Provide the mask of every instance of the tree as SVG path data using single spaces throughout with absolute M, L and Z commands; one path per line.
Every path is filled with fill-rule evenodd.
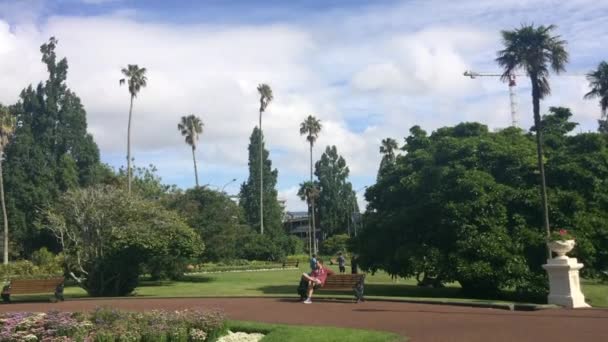
M 263 135 L 261 136 L 257 127 L 255 127 L 250 137 L 250 143 L 248 148 L 249 154 L 249 175 L 247 181 L 241 185 L 240 196 L 240 204 L 244 211 L 246 220 L 251 227 L 255 227 L 260 224 L 262 219 L 267 232 L 272 235 L 284 235 L 281 222 L 282 212 L 282 208 L 278 201 L 278 194 L 276 188 L 278 175 L 278 171 L 272 168 L 272 163 L 269 159 L 269 153 L 264 147 Z M 260 158 L 263 162 L 262 174 L 260 175 L 259 162 Z M 259 196 L 260 189 L 264 192 L 264 196 Z M 262 158 L 259 155 L 260 149 L 263 153 Z M 263 188 L 259 187 L 261 182 L 263 182 Z M 260 199 L 265 202 L 261 206 Z M 263 208 L 263 212 L 260 212 L 260 208 Z
M 379 151 L 383 156 L 379 167 L 378 174 L 378 178 L 382 176 L 383 174 L 387 172 L 387 168 L 390 168 L 394 164 L 396 156 L 394 151 L 398 149 L 397 141 L 391 138 L 386 138 L 382 140 L 381 145 Z
M 262 134 L 263 134 L 262 125 L 262 114 L 266 109 L 269 104 L 273 99 L 273 95 L 272 90 L 269 85 L 265 84 L 258 84 L 257 90 L 260 95 L 259 120 L 259 141 L 263 141 Z M 264 153 L 262 143 L 259 147 L 259 158 L 260 194 L 259 192 L 260 198 L 259 202 L 260 204 L 260 215 L 260 233 L 264 235 L 264 202 L 263 195 L 264 193 L 263 188 L 264 184 L 263 173 L 263 157 Z
M 70 190 L 60 197 L 53 207 L 45 212 L 44 226 L 51 231 L 61 244 L 65 259 L 65 267 L 73 279 L 92 296 L 123 296 L 129 294 L 137 285 L 142 265 L 152 259 L 185 260 L 197 257 L 204 247 L 198 235 L 177 214 L 162 207 L 159 203 L 143 199 L 136 194 L 128 195 L 124 190 L 109 186 L 96 186 L 83 189 Z
M 9 143 L 15 128 L 15 118 L 9 110 L 0 104 L 0 199 L 2 207 L 4 229 L 3 260 L 3 265 L 8 265 L 9 238 L 8 237 L 8 218 L 6 208 L 4 188 L 3 172 L 2 165 L 4 157 L 4 152 L 6 147 Z
M 316 140 L 322 128 L 321 121 L 310 114 L 300 125 L 300 135 L 306 135 L 306 138 L 310 145 L 310 182 L 313 183 L 313 147 Z M 312 230 L 312 238 L 314 242 L 314 253 L 316 254 L 317 250 L 315 224 L 314 197 L 310 197 L 310 204 L 311 208 L 310 213 L 311 214 L 309 232 L 309 241 L 311 237 L 310 231 Z M 308 252 L 310 253 L 310 247 Z
M 608 64 L 605 60 L 598 65 L 597 69 L 592 71 L 587 74 L 587 80 L 589 81 L 589 85 L 591 89 L 584 97 L 586 99 L 591 99 L 595 98 L 599 99 L 599 102 L 601 110 L 601 117 L 598 121 L 599 125 L 599 131 L 603 133 L 608 133 L 608 119 L 607 115 L 608 107 Z
M 16 243 L 10 253 L 17 252 L 16 246 L 24 256 L 28 256 L 35 250 L 45 246 L 56 252 L 59 247 L 56 241 L 49 231 L 35 229 L 43 209 L 52 204 L 63 191 L 76 186 L 89 186 L 103 181 L 107 174 L 107 168 L 99 162 L 99 150 L 91 135 L 87 133 L 86 111 L 77 95 L 67 87 L 68 65 L 67 58 L 59 59 L 56 53 L 57 40 L 52 36 L 48 42 L 41 46 L 42 61 L 46 66 L 48 73 L 48 79 L 34 87 L 30 85 L 21 92 L 19 101 L 10 107 L 10 111 L 14 113 L 19 124 L 14 133 L 12 141 L 5 149 L 4 178 L 7 199 L 8 219 L 11 223 L 11 243 Z
M 349 174 L 349 169 L 344 158 L 338 154 L 336 146 L 328 146 L 320 159 L 315 165 L 315 175 L 317 176 L 320 190 L 319 199 L 319 216 L 320 226 L 324 233 L 330 236 L 337 233 L 341 233 L 345 232 L 352 214 L 352 205 L 355 198 L 351 183 L 347 181 Z
M 557 28 L 553 25 L 536 27 L 532 25 L 527 25 L 512 31 L 501 31 L 504 49 L 498 52 L 497 62 L 503 69 L 502 79 L 507 80 L 518 69 L 523 69 L 531 79 L 532 89 L 533 112 L 536 136 L 538 166 L 540 173 L 540 187 L 542 202 L 543 220 L 546 236 L 550 236 L 550 227 L 545 172 L 543 160 L 543 146 L 540 111 L 540 100 L 551 93 L 548 79 L 550 70 L 559 73 L 565 70 L 565 66 L 568 61 L 568 53 L 565 48 L 566 42 L 559 37 L 551 34 Z M 550 252 L 547 248 L 548 253 L 550 258 Z
M 203 133 L 203 123 L 200 118 L 196 117 L 196 116 L 192 114 L 187 116 L 182 116 L 181 121 L 177 127 L 178 129 L 185 138 L 185 143 L 191 146 L 194 166 L 195 178 L 195 182 L 197 188 L 199 185 L 197 167 L 195 154 L 196 144 L 198 140 L 199 135 Z
M 309 255 L 313 254 L 313 243 L 311 237 L 310 227 L 315 227 L 315 221 L 314 223 L 315 215 L 315 209 L 313 205 L 314 201 L 318 200 L 319 196 L 319 191 L 318 184 L 312 181 L 308 181 L 301 183 L 297 195 L 302 201 L 306 201 L 311 224 L 309 226 L 308 243 L 308 247 Z
M 141 68 L 137 65 L 128 64 L 127 68 L 123 68 L 120 72 L 126 77 L 119 80 L 119 86 L 128 83 L 128 89 L 130 96 L 130 103 L 128 125 L 127 150 L 127 167 L 128 189 L 128 193 L 131 194 L 131 183 L 132 179 L 131 162 L 131 127 L 132 117 L 133 101 L 137 96 L 141 89 L 147 86 L 146 68 Z

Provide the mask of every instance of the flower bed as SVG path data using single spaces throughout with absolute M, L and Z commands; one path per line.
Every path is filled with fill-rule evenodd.
M 190 310 L 170 312 L 166 311 L 154 311 L 142 313 L 135 313 L 103 308 L 99 308 L 91 313 L 76 313 L 52 311 L 47 313 L 7 313 L 0 316 L 0 341 L 46 341 L 50 342 L 69 341 L 104 342 L 125 341 L 177 341 L 181 342 L 200 341 L 214 341 L 226 332 L 225 316 L 217 311 L 208 311 Z

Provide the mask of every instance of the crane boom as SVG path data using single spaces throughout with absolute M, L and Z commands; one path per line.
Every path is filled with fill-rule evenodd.
M 509 80 L 508 84 L 509 88 L 510 105 L 511 117 L 511 124 L 514 128 L 518 126 L 517 108 L 516 85 L 516 74 L 510 74 L 508 78 Z M 477 72 L 468 70 L 463 73 L 463 75 L 472 79 L 479 77 L 503 77 L 503 74 L 495 73 L 487 73 Z

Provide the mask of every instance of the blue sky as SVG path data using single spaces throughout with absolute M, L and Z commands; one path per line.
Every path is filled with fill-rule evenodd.
M 236 177 L 238 181 L 225 187 L 232 194 L 247 177 L 247 145 L 250 132 L 257 123 L 257 83 L 270 83 L 276 96 L 264 117 L 264 130 L 273 162 L 279 170 L 279 193 L 292 211 L 305 207 L 295 196 L 298 184 L 307 177 L 307 144 L 298 133 L 298 125 L 309 113 L 321 118 L 324 127 L 314 152 L 317 158 L 327 145 L 336 145 L 349 164 L 355 190 L 374 182 L 379 161 L 378 147 L 381 139 L 390 136 L 402 141 L 411 126 L 418 124 L 428 131 L 463 121 L 480 121 L 494 129 L 510 125 L 508 87 L 492 77 L 473 80 L 463 77 L 464 70 L 497 71 L 494 59 L 500 44 L 500 29 L 511 29 L 524 23 L 557 24 L 559 33 L 567 40 L 571 58 L 567 76 L 552 77 L 553 95 L 542 102 L 543 111 L 553 104 L 572 107 L 580 131 L 595 130 L 599 109 L 596 102 L 581 99 L 587 88 L 583 74 L 608 57 L 605 48 L 608 44 L 608 1 L 574 0 L 513 0 L 491 1 L 468 0 L 352 1 L 243 1 L 79 0 L 0 0 L 0 102 L 13 103 L 23 87 L 46 77 L 37 48 L 53 34 L 59 39 L 58 53 L 67 57 L 70 65 L 68 84 L 82 99 L 88 114 L 89 128 L 100 147 L 103 160 L 116 168 L 125 163 L 128 92 L 117 85 L 121 67 L 133 62 L 149 68 L 149 86 L 141 92 L 134 106 L 133 154 L 138 165 L 154 164 L 165 181 L 185 188 L 194 185 L 191 155 L 175 127 L 180 116 L 194 112 L 202 118 L 206 126 L 197 151 L 201 183 L 221 187 Z M 520 77 L 517 90 L 520 127 L 531 127 L 530 82 Z

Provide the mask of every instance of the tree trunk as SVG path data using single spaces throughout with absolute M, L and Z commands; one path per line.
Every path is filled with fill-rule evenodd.
M 3 153 L 0 153 L 0 197 L 2 208 L 4 228 L 4 240 L 3 261 L 4 265 L 7 265 L 9 261 L 8 256 L 9 243 L 8 230 L 8 221 L 5 200 L 4 192 L 3 175 L 2 163 Z
M 260 110 L 259 115 L 259 146 L 260 152 L 260 231 L 263 236 L 264 232 L 263 211 L 263 154 L 263 145 L 262 141 L 263 137 L 262 132 L 262 110 Z
M 541 182 L 540 186 L 542 202 L 543 218 L 543 225 L 548 238 L 550 235 L 550 227 L 548 211 L 548 206 L 546 185 L 546 181 L 543 158 L 542 136 L 540 112 L 540 91 L 537 76 L 531 76 L 532 85 L 533 107 L 536 136 L 537 152 L 538 166 L 540 173 Z M 551 251 L 547 246 L 547 253 L 549 258 L 551 258 Z
M 195 179 L 195 183 L 197 188 L 199 187 L 199 183 L 198 176 L 196 159 L 195 154 L 195 145 L 192 145 L 192 152 L 194 167 Z
M 315 220 L 315 215 L 314 196 L 316 196 L 315 187 L 314 188 L 313 177 L 313 144 L 311 141 L 310 146 L 310 180 L 312 188 L 311 210 L 311 225 L 314 251 L 315 255 L 318 252 L 317 249 L 316 235 Z
M 127 165 L 128 187 L 128 195 L 132 194 L 131 193 L 132 174 L 131 167 L 131 142 L 130 144 L 131 136 L 131 130 L 132 112 L 134 95 L 131 95 L 130 104 L 129 116 L 128 123 L 128 128 L 127 149 Z

